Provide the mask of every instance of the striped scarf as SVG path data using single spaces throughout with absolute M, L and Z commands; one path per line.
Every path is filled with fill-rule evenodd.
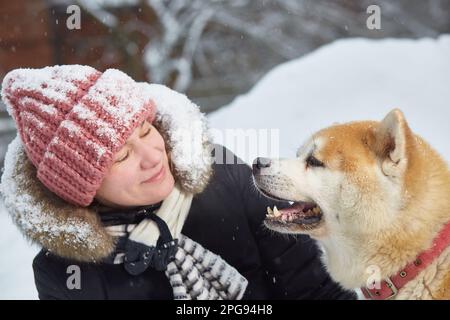
M 173 289 L 174 300 L 226 300 L 241 299 L 249 282 L 241 274 L 218 255 L 213 253 L 193 240 L 180 233 L 189 212 L 193 196 L 183 191 L 179 185 L 175 185 L 174 189 L 162 203 L 142 208 L 133 217 L 129 215 L 129 221 L 126 220 L 127 213 L 121 215 L 102 213 L 101 217 L 108 233 L 117 239 L 116 251 L 106 261 L 115 264 L 124 264 L 125 269 L 132 275 L 142 274 L 149 267 L 165 272 Z

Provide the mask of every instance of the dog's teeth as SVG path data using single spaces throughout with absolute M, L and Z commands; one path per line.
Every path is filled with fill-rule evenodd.
M 291 205 L 295 203 L 293 201 L 289 201 L 290 206 Z
M 275 217 L 279 217 L 281 214 L 278 210 L 276 206 L 274 206 L 273 212 Z
M 273 216 L 273 212 L 271 208 L 268 206 L 267 209 L 267 215 L 269 216 Z

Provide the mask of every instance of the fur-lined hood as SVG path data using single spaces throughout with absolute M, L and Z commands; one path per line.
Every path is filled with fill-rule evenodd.
M 1 191 L 6 208 L 16 224 L 24 235 L 33 242 L 38 244 L 55 254 L 65 258 L 86 262 L 97 262 L 111 254 L 115 247 L 114 239 L 107 233 L 100 220 L 99 214 L 93 206 L 84 208 L 71 205 L 49 191 L 36 177 L 36 169 L 28 159 L 21 141 L 18 135 L 9 146 L 6 154 L 4 171 L 1 181 Z M 171 156 L 172 166 L 174 177 L 184 190 L 195 194 L 202 192 L 208 183 L 212 172 L 211 145 L 205 117 L 199 110 L 198 106 L 191 102 L 186 96 L 161 85 L 150 85 L 148 90 L 152 90 L 152 96 L 157 108 L 157 113 L 154 125 L 165 139 L 167 151 Z

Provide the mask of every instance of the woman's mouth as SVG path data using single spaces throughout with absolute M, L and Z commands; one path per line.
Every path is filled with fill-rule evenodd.
M 148 179 L 142 182 L 145 183 L 152 183 L 157 182 L 161 180 L 162 180 L 165 175 L 166 170 L 164 165 L 162 165 L 161 169 L 153 176 Z

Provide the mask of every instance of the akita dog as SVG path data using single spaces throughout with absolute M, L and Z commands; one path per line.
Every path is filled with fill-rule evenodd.
M 317 133 L 298 150 L 296 159 L 277 159 L 257 158 L 252 166 L 255 185 L 265 195 L 274 199 L 290 201 L 291 205 L 283 209 L 269 208 L 265 223 L 270 230 L 290 234 L 306 234 L 317 240 L 323 251 L 323 262 L 332 278 L 347 289 L 361 288 L 366 298 L 381 299 L 450 299 L 450 172 L 446 161 L 420 137 L 412 132 L 401 110 L 393 110 L 381 122 L 365 121 L 332 126 Z

